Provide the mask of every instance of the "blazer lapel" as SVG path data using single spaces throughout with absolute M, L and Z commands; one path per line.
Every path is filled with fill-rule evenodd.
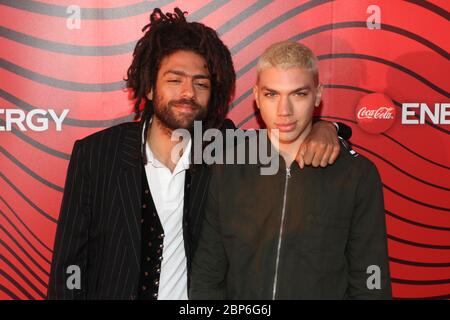
M 125 127 L 121 139 L 118 157 L 119 161 L 119 173 L 117 179 L 119 202 L 122 206 L 120 211 L 124 214 L 125 225 L 124 228 L 128 233 L 132 243 L 131 254 L 134 258 L 134 262 L 132 265 L 135 272 L 139 272 L 140 266 L 141 229 L 141 215 L 142 189 L 141 178 L 143 165 L 140 153 L 141 136 L 141 132 L 139 123 L 134 123 L 129 126 Z

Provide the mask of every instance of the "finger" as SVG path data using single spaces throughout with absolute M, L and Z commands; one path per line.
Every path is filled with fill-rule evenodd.
M 303 143 L 300 147 L 298 152 L 296 156 L 296 160 L 299 165 L 299 166 L 302 170 L 304 167 L 304 159 L 303 159 L 306 149 L 306 145 L 304 144 Z
M 332 145 L 328 145 L 326 148 L 326 149 L 320 162 L 320 166 L 323 167 L 327 167 L 329 163 L 330 158 L 333 152 L 333 147 Z
M 311 165 L 312 162 L 315 154 L 315 151 L 317 144 L 312 142 L 310 143 L 305 143 L 301 144 L 305 146 L 305 151 L 303 156 L 304 164 L 305 165 Z
M 299 154 L 300 152 L 301 156 L 304 156 L 306 152 L 307 148 L 307 143 L 302 143 L 299 149 Z
M 303 143 L 301 144 L 296 156 L 296 160 L 300 159 L 300 157 L 303 157 L 305 153 L 306 149 L 306 144 Z
M 296 159 L 295 160 L 298 164 L 301 169 L 303 169 L 302 166 L 303 162 L 304 164 L 303 157 L 303 156 L 300 151 L 299 151 L 296 156 Z
M 320 164 L 324 154 L 326 150 L 326 146 L 324 144 L 320 144 L 316 149 L 313 160 L 312 161 L 312 166 L 314 167 L 318 167 Z
M 328 162 L 329 164 L 333 164 L 336 160 L 338 157 L 340 152 L 340 148 L 339 144 L 333 146 L 333 150 L 330 157 Z
M 300 156 L 297 160 L 297 161 L 299 165 L 300 169 L 304 169 L 305 164 L 304 161 L 303 156 Z

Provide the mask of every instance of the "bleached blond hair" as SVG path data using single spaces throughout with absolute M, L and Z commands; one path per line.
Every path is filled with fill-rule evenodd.
M 311 50 L 311 49 L 304 45 L 303 44 L 291 41 L 282 41 L 273 44 L 266 49 L 260 57 L 257 64 L 257 76 L 265 68 L 272 67 L 284 69 L 295 68 L 304 68 L 312 72 L 315 86 L 319 84 L 318 66 L 318 62 L 317 58 Z

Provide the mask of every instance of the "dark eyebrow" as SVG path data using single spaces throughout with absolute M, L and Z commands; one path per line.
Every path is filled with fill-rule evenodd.
M 210 80 L 210 76 L 202 74 L 197 74 L 199 75 L 195 75 L 192 77 L 195 81 L 195 79 L 205 79 Z
M 164 76 L 168 74 L 173 74 L 175 75 L 187 77 L 188 76 L 185 72 L 177 70 L 168 70 L 162 75 Z M 205 74 L 198 74 L 191 77 L 194 79 L 210 79 L 210 76 Z

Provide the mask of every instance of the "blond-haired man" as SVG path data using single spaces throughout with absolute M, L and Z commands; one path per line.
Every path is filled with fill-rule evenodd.
M 301 171 L 295 160 L 296 151 L 311 130 L 313 111 L 321 103 L 322 89 L 319 80 L 316 58 L 309 48 L 299 43 L 286 41 L 271 45 L 260 58 L 257 67 L 258 76 L 254 89 L 254 96 L 272 144 L 278 152 L 274 155 L 280 159 L 280 169 L 276 175 L 261 176 L 259 168 L 262 164 L 230 165 L 215 166 L 213 173 L 206 208 L 206 217 L 201 234 L 198 248 L 193 261 L 190 295 L 192 299 L 344 299 L 349 298 L 386 299 L 391 297 L 383 200 L 380 178 L 375 166 L 365 157 L 356 155 L 343 148 L 336 163 L 325 168 L 307 167 Z

